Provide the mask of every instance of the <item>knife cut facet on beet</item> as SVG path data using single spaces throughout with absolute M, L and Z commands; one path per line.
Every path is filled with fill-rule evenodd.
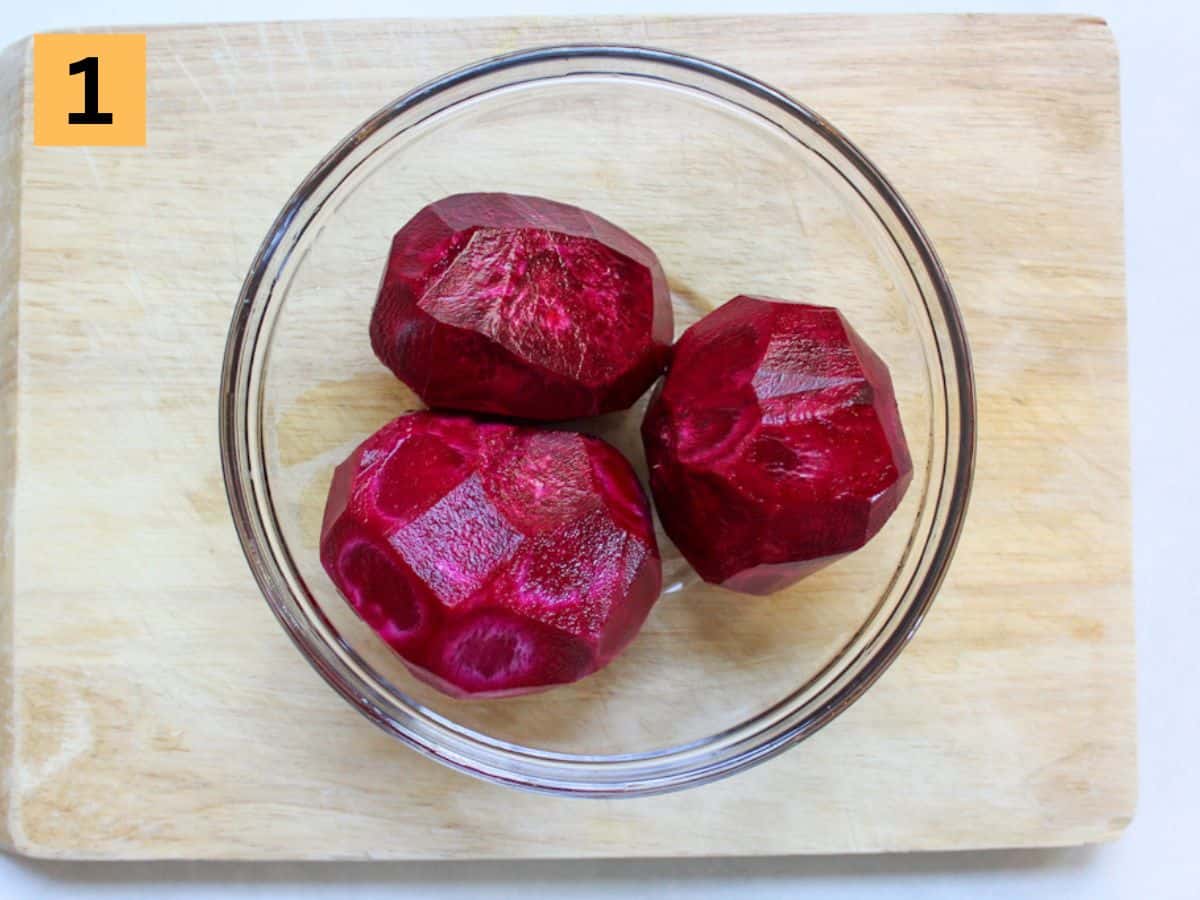
M 642 429 L 654 499 L 665 530 L 702 578 L 736 591 L 760 595 L 776 591 L 867 543 L 896 509 L 910 481 L 912 468 L 888 369 L 836 309 L 739 295 L 688 329 L 677 342 L 668 373 L 652 397 Z
M 576 680 L 606 665 L 632 640 L 661 591 L 661 568 L 648 501 L 628 462 L 608 444 L 589 436 L 496 423 L 477 422 L 466 416 L 421 412 L 394 419 L 360 445 L 334 472 L 320 540 L 322 565 L 359 616 L 391 646 L 416 676 L 454 697 L 487 697 L 520 694 Z
M 430 407 L 466 410 L 541 421 L 566 420 L 628 408 L 663 371 L 673 334 L 671 301 L 662 269 L 653 251 L 617 226 L 583 209 L 540 198 L 499 193 L 456 194 L 424 207 L 395 235 L 369 328 L 374 353 Z

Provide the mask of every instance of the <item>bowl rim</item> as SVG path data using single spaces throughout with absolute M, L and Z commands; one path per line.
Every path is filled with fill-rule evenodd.
M 972 485 L 976 445 L 976 403 L 973 368 L 963 322 L 950 282 L 923 228 L 890 182 L 844 134 L 807 106 L 748 74 L 712 61 L 664 49 L 627 44 L 583 43 L 541 46 L 483 59 L 424 83 L 387 104 L 350 133 L 313 168 L 280 211 L 259 248 L 241 287 L 227 338 L 219 394 L 220 453 L 227 500 L 244 555 L 263 596 L 297 648 L 332 688 L 376 725 L 429 758 L 484 780 L 542 793 L 603 798 L 645 796 L 706 784 L 765 761 L 815 733 L 849 707 L 886 671 L 920 626 L 940 587 L 962 531 Z M 312 652 L 309 623 L 300 621 L 275 594 L 279 579 L 270 569 L 276 564 L 262 537 L 249 464 L 249 428 L 239 391 L 250 384 L 248 370 L 258 334 L 247 334 L 253 319 L 253 302 L 279 253 L 290 254 L 282 238 L 317 189 L 364 142 L 398 116 L 469 81 L 526 66 L 588 59 L 633 61 L 661 65 L 712 78 L 766 102 L 807 126 L 832 146 L 874 189 L 904 230 L 935 292 L 953 359 L 958 416 L 952 424 L 949 405 L 945 412 L 948 434 L 958 432 L 945 524 L 935 532 L 929 566 L 912 603 L 900 610 L 902 619 L 852 678 L 840 685 L 818 710 L 751 747 L 685 771 L 651 776 L 627 770 L 626 763 L 683 753 L 712 738 L 642 754 L 587 756 L 524 748 L 491 737 L 477 747 L 458 729 L 454 741 L 432 740 L 426 732 L 388 714 L 365 686 L 350 684 L 327 655 Z M 607 779 L 581 778 L 574 769 L 607 764 L 617 769 Z M 434 732 L 445 731 L 449 720 L 420 706 Z M 746 721 L 766 716 L 768 709 Z

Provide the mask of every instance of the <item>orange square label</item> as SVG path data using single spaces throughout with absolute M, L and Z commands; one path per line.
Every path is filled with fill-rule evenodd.
M 33 51 L 34 144 L 40 146 L 143 146 L 146 140 L 146 34 L 98 34 L 35 34 Z

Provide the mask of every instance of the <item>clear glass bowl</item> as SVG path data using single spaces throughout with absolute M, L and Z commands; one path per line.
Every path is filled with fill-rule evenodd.
M 224 366 L 220 415 L 224 474 L 232 512 L 251 569 L 270 605 L 303 654 L 339 694 L 400 741 L 454 768 L 501 783 L 554 793 L 597 796 L 645 795 L 704 783 L 755 764 L 806 738 L 847 708 L 878 678 L 916 630 L 946 572 L 964 516 L 972 471 L 974 403 L 968 348 L 950 286 L 923 231 L 891 186 L 853 145 L 820 116 L 761 82 L 713 63 L 658 50 L 619 46 L 565 46 L 532 50 L 478 63 L 412 90 L 365 122 L 320 162 L 284 207 L 252 264 L 232 323 Z M 419 684 L 339 596 L 318 562 L 319 530 L 331 469 L 376 427 L 420 403 L 373 358 L 366 331 L 392 233 L 424 204 L 463 190 L 538 194 L 591 209 L 626 228 L 656 250 L 671 281 L 678 335 L 696 319 L 737 293 L 756 293 L 839 306 L 890 366 L 914 462 L 914 480 L 898 512 L 868 547 L 769 599 L 742 597 L 702 584 L 660 531 L 666 588 L 639 638 L 612 666 L 576 684 L 521 698 L 476 702 L 452 701 Z M 646 475 L 638 433 L 645 398 L 632 411 L 578 424 L 615 442 Z

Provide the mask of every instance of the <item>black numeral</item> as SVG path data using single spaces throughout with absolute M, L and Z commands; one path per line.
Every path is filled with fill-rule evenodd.
M 68 124 L 113 124 L 113 113 L 99 112 L 98 57 L 90 56 L 73 62 L 69 66 L 69 74 L 73 76 L 82 73 L 84 77 L 84 111 L 68 113 Z

